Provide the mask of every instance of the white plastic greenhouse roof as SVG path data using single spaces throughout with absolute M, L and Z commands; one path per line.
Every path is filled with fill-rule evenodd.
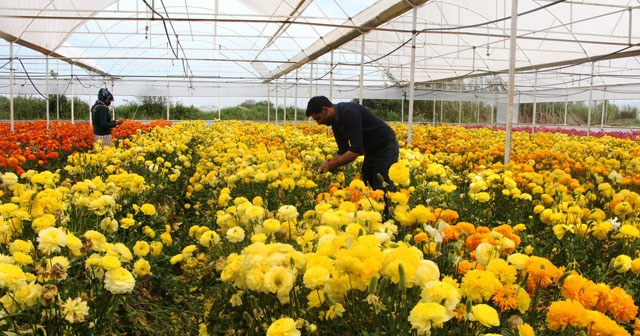
M 219 97 L 306 97 L 320 93 L 335 98 L 401 98 L 414 78 L 416 99 L 459 99 L 460 95 L 478 98 L 505 91 L 508 81 L 512 2 L 518 6 L 514 89 L 522 100 L 640 99 L 640 0 L 475 0 L 144 0 L 140 1 L 0 0 L 0 94 L 42 95 L 59 93 L 94 96 L 98 87 L 107 85 L 118 96 Z

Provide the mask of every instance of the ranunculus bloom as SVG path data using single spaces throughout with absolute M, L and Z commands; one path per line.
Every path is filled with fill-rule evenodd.
M 133 270 L 134 274 L 138 277 L 141 277 L 147 275 L 151 273 L 151 267 L 148 261 L 144 259 L 141 258 L 136 261 L 133 266 Z
M 410 183 L 410 170 L 407 166 L 406 160 L 400 160 L 390 166 L 388 174 L 391 181 L 398 185 L 404 186 L 408 186 Z
M 140 211 L 144 212 L 142 213 L 149 216 L 154 215 L 156 214 L 156 210 L 154 206 L 151 204 L 145 203 L 140 207 Z
M 243 241 L 245 237 L 245 230 L 238 226 L 230 228 L 226 233 L 226 238 L 231 242 L 239 242 Z
M 469 320 L 478 322 L 487 327 L 498 326 L 500 325 L 500 319 L 497 311 L 492 307 L 486 304 L 478 304 L 473 306 L 469 315 Z
M 37 241 L 39 242 L 38 249 L 42 252 L 46 254 L 51 254 L 55 252 L 60 252 L 62 247 L 66 246 L 66 234 L 60 229 L 53 227 L 49 227 L 39 231 Z
M 63 305 L 63 314 L 65 317 L 65 319 L 71 323 L 82 322 L 89 313 L 89 308 L 87 302 L 78 297 L 74 299 L 68 298 Z
M 619 273 L 624 273 L 631 269 L 632 260 L 629 256 L 625 255 L 618 255 L 614 260 L 614 270 Z
M 417 329 L 420 334 L 427 333 L 428 335 L 432 325 L 440 325 L 447 321 L 451 318 L 451 314 L 447 312 L 446 308 L 438 303 L 432 302 L 419 302 L 411 311 L 408 319 L 412 326 L 412 329 Z
M 324 267 L 320 266 L 315 266 L 306 270 L 304 274 L 303 281 L 306 287 L 310 289 L 315 289 L 325 284 L 327 280 L 328 280 L 330 276 L 330 272 Z
M 291 318 L 282 318 L 277 320 L 270 325 L 267 330 L 267 336 L 300 336 L 301 332 L 296 329 L 296 325 L 295 321 Z
M 123 268 L 121 267 L 105 272 L 104 279 L 104 287 L 110 292 L 114 294 L 118 294 L 131 293 L 135 285 L 135 280 L 133 276 L 130 272 Z
M 270 219 L 265 220 L 262 225 L 266 233 L 272 233 L 276 232 L 280 230 L 281 224 L 277 219 L 270 218 Z

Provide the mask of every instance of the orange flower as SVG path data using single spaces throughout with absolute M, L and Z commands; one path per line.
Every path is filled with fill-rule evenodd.
M 514 285 L 505 285 L 496 289 L 494 294 L 491 300 L 499 307 L 501 312 L 504 312 L 508 310 L 516 308 L 517 304 L 517 292 Z
M 529 276 L 527 280 L 527 287 L 531 294 L 538 288 L 545 288 L 556 282 L 563 274 L 562 270 L 554 265 L 547 259 L 535 256 L 531 256 L 527 261 L 525 265 L 525 269 Z
M 567 299 L 575 300 L 581 303 L 585 308 L 592 309 L 597 303 L 600 296 L 597 285 L 590 280 L 585 278 L 574 272 L 572 274 L 566 277 L 563 283 L 561 291 L 563 297 Z
M 587 311 L 578 301 L 570 300 L 564 301 L 555 301 L 550 304 L 547 314 L 547 327 L 551 330 L 564 330 L 569 326 L 575 327 L 579 329 L 585 328 L 589 322 L 587 318 Z
M 635 318 L 638 312 L 638 308 L 635 304 L 632 296 L 626 293 L 624 289 L 617 287 L 610 289 L 605 286 L 600 286 L 600 299 L 596 306 L 597 310 L 604 313 L 609 312 L 614 317 L 616 321 L 620 321 L 629 322 Z

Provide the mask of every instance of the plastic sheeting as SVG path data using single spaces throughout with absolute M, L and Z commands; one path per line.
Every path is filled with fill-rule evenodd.
M 220 97 L 275 97 L 292 97 L 325 94 L 341 98 L 358 98 L 360 86 L 366 98 L 401 98 L 409 86 L 411 56 L 411 4 L 418 4 L 415 70 L 415 99 L 499 99 L 506 92 L 509 52 L 511 0 L 464 1 L 460 0 L 407 1 L 269 0 L 148 0 L 142 1 L 0 0 L 0 59 L 0 95 L 9 93 L 9 57 L 14 57 L 14 92 L 20 94 L 68 93 L 72 78 L 78 85 L 77 93 L 91 95 L 95 87 L 108 86 L 121 96 Z M 577 0 L 571 1 L 519 0 L 515 89 L 521 102 L 529 100 L 548 101 L 581 100 L 590 89 L 595 99 L 640 99 L 640 0 Z M 14 54 L 10 54 L 9 43 L 14 45 Z

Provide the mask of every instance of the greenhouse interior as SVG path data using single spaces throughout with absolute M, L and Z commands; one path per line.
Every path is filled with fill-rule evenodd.
M 548 0 L 429 1 L 423 0 L 337 1 L 288 0 L 246 1 L 239 0 L 214 1 L 34 1 L 3 1 L 0 21 L 1 95 L 46 96 L 50 94 L 64 94 L 92 102 L 99 87 L 107 87 L 118 97 L 156 96 L 210 107 L 214 110 L 249 99 L 267 100 L 275 105 L 304 107 L 309 96 L 324 95 L 334 100 L 405 99 L 408 107 L 416 100 L 482 102 L 493 104 L 498 112 L 498 122 L 506 123 L 509 103 L 617 101 L 634 103 L 640 100 L 640 26 L 637 22 L 639 1 L 635 0 L 576 1 Z M 517 122 L 517 113 L 511 117 Z
M 640 336 L 640 0 L 0 0 L 0 331 L 1 335 L 270 336 Z

